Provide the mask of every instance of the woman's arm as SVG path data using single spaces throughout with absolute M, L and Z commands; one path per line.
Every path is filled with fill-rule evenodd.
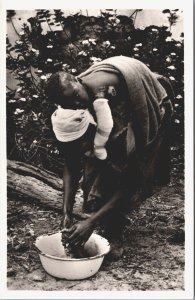
M 120 203 L 120 202 L 124 200 L 125 196 L 125 191 L 120 191 L 114 192 L 114 194 L 111 198 L 98 212 L 93 215 L 88 219 L 84 221 L 80 222 L 73 226 L 70 230 L 71 234 L 69 238 L 69 240 L 70 244 L 79 246 L 85 243 L 88 239 L 92 233 L 96 226 L 98 226 L 109 213 L 113 211 L 114 208 L 115 210 Z
M 78 154 L 74 155 L 74 150 L 73 152 L 69 154 L 69 158 L 66 158 L 65 165 L 64 163 L 63 178 L 63 187 L 64 191 L 63 200 L 63 213 L 62 228 L 68 228 L 72 226 L 72 213 L 75 200 L 75 196 L 78 188 L 79 180 L 81 176 L 81 155 Z

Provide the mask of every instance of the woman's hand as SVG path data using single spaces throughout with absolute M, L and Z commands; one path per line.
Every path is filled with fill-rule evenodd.
M 79 246 L 84 245 L 84 243 L 88 240 L 94 229 L 94 225 L 90 218 L 84 221 L 80 222 L 79 222 L 73 226 L 70 230 L 68 230 L 71 235 L 69 236 L 68 241 L 72 246 Z
M 70 229 L 73 225 L 73 221 L 72 217 L 71 217 L 67 215 L 63 216 L 63 218 L 61 224 L 61 230 L 66 229 Z

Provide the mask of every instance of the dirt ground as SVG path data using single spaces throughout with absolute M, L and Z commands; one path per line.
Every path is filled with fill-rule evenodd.
M 11 290 L 42 290 L 46 291 L 69 290 L 75 290 L 87 291 L 91 290 L 126 291 L 179 290 L 184 290 L 184 269 L 185 265 L 184 246 L 184 187 L 183 164 L 183 157 L 178 147 L 172 148 L 173 158 L 172 157 L 173 166 L 171 176 L 171 183 L 163 187 L 154 187 L 154 192 L 153 196 L 149 198 L 140 206 L 139 210 L 127 215 L 127 225 L 124 234 L 123 242 L 124 252 L 123 257 L 118 261 L 112 261 L 105 259 L 98 273 L 89 279 L 77 281 L 68 281 L 54 278 L 46 273 L 42 267 L 37 253 L 33 244 L 37 236 L 50 232 L 59 227 L 61 215 L 53 211 L 39 207 L 35 204 L 26 203 L 12 199 L 8 199 L 8 260 L 7 287 Z

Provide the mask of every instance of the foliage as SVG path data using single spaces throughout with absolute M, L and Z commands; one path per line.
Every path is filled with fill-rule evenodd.
M 175 117 L 173 127 L 174 142 L 183 142 L 183 111 L 184 107 L 183 102 L 184 95 L 183 88 L 183 35 L 179 41 L 172 39 L 171 26 L 177 22 L 177 11 L 162 11 L 169 16 L 170 26 L 152 26 L 135 28 L 135 19 L 140 10 L 135 10 L 131 16 L 118 15 L 116 10 L 107 10 L 98 17 L 81 15 L 81 11 L 72 15 L 65 16 L 62 10 L 37 10 L 35 16 L 28 19 L 28 23 L 23 24 L 19 33 L 14 26 L 14 11 L 8 11 L 7 18 L 12 24 L 17 35 L 17 41 L 12 45 L 7 35 L 7 69 L 17 81 L 18 88 L 14 91 L 7 87 L 7 135 L 9 142 L 7 146 L 8 158 L 21 160 L 41 166 L 48 169 L 57 170 L 61 165 L 62 161 L 59 157 L 57 146 L 51 127 L 50 117 L 55 108 L 47 102 L 43 90 L 44 83 L 51 74 L 58 70 L 64 70 L 76 75 L 83 71 L 89 66 L 108 57 L 119 55 L 124 55 L 141 60 L 154 71 L 164 75 L 169 78 L 172 83 L 176 96 L 174 104 L 175 110 Z

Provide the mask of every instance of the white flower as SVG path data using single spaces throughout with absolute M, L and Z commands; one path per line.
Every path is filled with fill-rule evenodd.
M 109 17 L 109 21 L 115 26 L 120 23 L 120 20 L 115 16 L 111 16 L 113 17 Z
M 116 49 L 116 47 L 114 46 L 109 47 L 112 49 Z
M 26 99 L 27 98 L 21 98 L 18 100 L 23 101 L 24 101 L 25 103 Z
M 168 77 L 171 79 L 169 80 L 175 81 L 175 78 L 172 76 Z
M 183 98 L 180 94 L 175 97 L 178 99 L 182 99 Z
M 23 44 L 23 41 L 21 41 L 17 40 L 16 43 L 16 44 L 21 45 L 19 44 Z
M 81 51 L 77 54 L 80 55 L 87 56 L 87 52 L 85 51 Z
M 177 69 L 173 66 L 166 67 L 169 69 L 173 70 Z
M 141 47 L 142 45 L 142 43 L 137 44 L 134 46 L 138 47 Z
M 155 28 L 152 28 L 152 29 L 153 32 L 157 32 L 159 30 Z
M 130 35 L 129 37 L 128 35 L 127 40 L 129 40 L 130 42 L 131 38 Z
M 176 54 L 177 53 L 172 53 L 169 55 L 175 56 Z
M 181 44 L 179 43 L 176 44 L 177 47 L 181 47 Z
M 76 69 L 72 69 L 71 71 L 72 73 L 76 73 L 78 71 Z
M 36 98 L 40 97 L 38 95 L 33 95 L 32 97 Z
M 137 57 L 140 55 L 138 54 L 133 55 Z
M 157 48 L 153 48 L 154 53 L 155 52 L 159 50 Z
M 164 40 L 168 42 L 173 40 L 172 39 L 171 37 L 170 37 L 168 37 Z
M 171 58 L 169 57 L 167 57 L 166 60 L 167 62 L 171 62 Z
M 110 41 L 104 41 L 103 44 L 103 46 L 107 48 L 110 47 L 111 44 Z
M 53 45 L 48 45 L 47 48 L 53 48 Z
M 177 107 L 180 105 L 178 104 L 173 105 L 176 107 Z
M 49 59 L 48 57 L 47 62 L 52 62 L 53 61 L 50 57 Z
M 136 47 L 132 49 L 135 51 L 139 51 L 139 48 Z
M 12 99 L 7 102 L 12 103 L 16 102 L 16 100 L 12 100 Z
M 100 58 L 95 57 L 91 57 L 90 60 L 94 63 L 96 63 L 102 61 L 102 59 Z
M 42 73 L 44 71 L 41 70 L 37 70 L 37 73 Z
M 18 108 L 17 108 L 14 113 L 15 115 L 16 113 L 16 115 L 21 113 L 25 111 L 23 110 L 22 110 Z
M 36 144 L 37 142 L 37 140 L 34 140 L 33 143 Z
M 64 64 L 62 65 L 64 68 L 68 66 L 67 64 Z
M 20 35 L 24 35 L 25 34 L 24 31 L 20 31 L 19 34 Z
M 15 91 L 20 92 L 22 89 L 22 87 L 20 87 Z
M 175 119 L 175 123 L 179 124 L 181 122 L 177 119 Z
M 82 43 L 84 45 L 89 45 L 89 41 L 87 40 L 83 40 Z
M 89 42 L 95 45 L 96 45 L 96 40 L 94 39 L 89 39 Z
M 43 74 L 40 78 L 43 80 L 46 80 L 48 78 L 44 75 Z

